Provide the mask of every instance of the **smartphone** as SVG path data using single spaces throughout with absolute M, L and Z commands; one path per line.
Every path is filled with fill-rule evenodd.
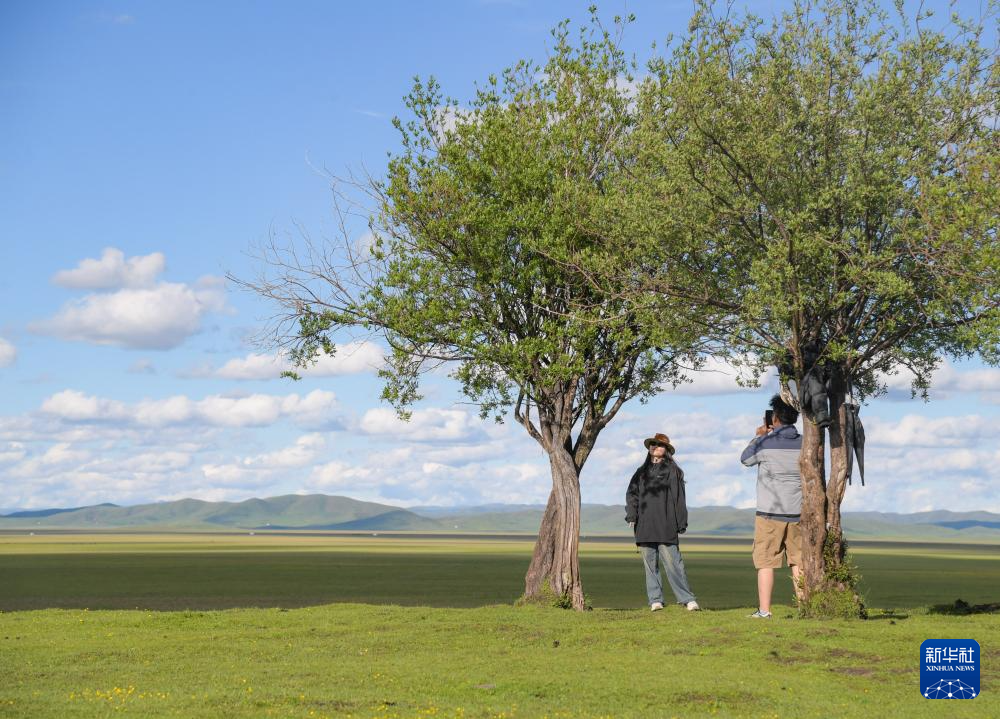
M 764 426 L 770 428 L 772 424 L 773 420 L 773 410 L 765 410 L 764 419 Z

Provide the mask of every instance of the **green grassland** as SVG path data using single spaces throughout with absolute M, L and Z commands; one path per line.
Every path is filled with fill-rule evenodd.
M 747 549 L 690 542 L 683 547 L 693 587 L 708 611 L 690 613 L 675 605 L 653 615 L 645 607 L 641 565 L 631 546 L 587 543 L 580 550 L 584 583 L 595 611 L 580 613 L 537 607 L 513 607 L 531 551 L 530 542 L 249 536 L 23 536 L 0 538 L 0 717 L 544 717 L 844 716 L 983 717 L 1000 715 L 1000 623 L 995 615 L 948 616 L 927 609 L 960 598 L 974 604 L 1000 600 L 1000 556 L 992 549 L 901 546 L 863 549 L 856 554 L 873 620 L 828 622 L 794 619 L 785 582 L 773 621 L 757 622 L 745 618 L 756 596 Z M 982 697 L 942 707 L 918 694 L 919 643 L 932 637 L 975 638 L 982 648 Z
M 514 602 L 519 596 L 532 545 L 527 541 L 390 539 L 333 536 L 203 535 L 124 535 L 15 535 L 0 538 L 0 610 L 59 608 L 213 609 L 243 607 L 297 607 L 339 602 L 445 607 L 471 607 Z M 974 604 L 1000 601 L 1000 553 L 993 547 L 972 548 L 901 544 L 859 549 L 854 555 L 863 577 L 862 590 L 869 606 L 888 609 L 910 608 L 953 602 L 959 598 Z M 705 606 L 718 609 L 751 606 L 755 600 L 755 577 L 747 542 L 681 544 L 693 589 Z M 620 543 L 582 543 L 581 566 L 585 589 L 594 607 L 623 609 L 642 606 L 645 601 L 642 567 L 634 546 L 625 540 Z M 791 582 L 778 581 L 775 599 L 785 603 L 791 602 Z

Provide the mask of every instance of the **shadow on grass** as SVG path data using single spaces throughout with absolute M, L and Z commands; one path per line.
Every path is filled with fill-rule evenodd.
M 975 605 L 971 605 L 961 599 L 957 599 L 953 604 L 942 604 L 934 605 L 929 609 L 929 613 L 934 614 L 940 614 L 958 616 L 962 616 L 976 614 L 992 614 L 1000 612 L 1000 603 L 992 603 Z
M 876 613 L 874 611 L 870 611 L 865 621 L 891 620 L 893 624 L 897 620 L 904 620 L 909 618 L 910 614 L 895 611 L 890 609 Z

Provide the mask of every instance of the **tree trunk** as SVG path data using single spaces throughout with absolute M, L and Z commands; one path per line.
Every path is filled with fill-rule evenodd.
M 832 422 L 829 428 L 830 436 L 830 458 L 831 466 L 830 479 L 826 488 L 826 518 L 831 546 L 828 552 L 827 561 L 833 560 L 838 564 L 842 563 L 844 556 L 841 516 L 841 506 L 846 488 L 850 466 L 851 445 L 846 435 L 847 429 L 847 410 L 844 400 L 846 385 L 843 368 L 833 368 L 829 389 L 831 416 Z
M 825 555 L 827 584 L 826 591 L 839 593 L 842 597 L 833 605 L 842 608 L 850 607 L 853 615 L 862 617 L 866 616 L 862 599 L 856 590 L 857 574 L 847 557 L 847 543 L 844 537 L 841 521 L 841 507 L 851 469 L 851 454 L 853 447 L 847 435 L 847 415 L 849 411 L 845 403 L 845 394 L 847 387 L 846 368 L 838 367 L 833 370 L 830 386 L 830 397 L 832 421 L 830 428 L 831 442 L 831 480 L 827 488 L 827 511 L 828 535 Z
M 556 446 L 549 454 L 553 485 L 542 521 L 532 560 L 525 578 L 524 601 L 564 604 L 577 610 L 586 609 L 579 568 L 579 543 L 581 500 L 579 476 L 572 457 L 564 447 Z
M 525 586 L 524 599 L 530 601 L 539 601 L 543 593 L 546 580 L 549 578 L 554 561 L 556 542 L 555 537 L 556 517 L 558 502 L 555 489 L 555 480 L 553 480 L 553 489 L 550 493 L 540 526 L 530 565 L 525 578 Z
M 826 527 L 826 496 L 824 438 L 823 430 L 803 415 L 803 428 L 802 447 L 799 462 L 802 484 L 802 505 L 800 527 L 802 535 L 802 566 L 804 599 L 808 600 L 814 590 L 823 588 L 825 569 L 823 551 L 827 532 Z

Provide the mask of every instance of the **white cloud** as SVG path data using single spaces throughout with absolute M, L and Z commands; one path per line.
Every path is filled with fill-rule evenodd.
M 15 346 L 4 338 L 0 338 L 0 367 L 4 367 L 11 366 L 16 361 L 17 355 L 17 351 Z
M 86 460 L 90 457 L 90 452 L 83 450 L 79 450 L 73 449 L 69 443 L 58 443 L 49 448 L 40 458 L 40 462 L 45 465 L 59 465 L 76 464 Z
M 327 377 L 376 371 L 384 365 L 384 354 L 381 347 L 371 342 L 363 341 L 349 343 L 339 346 L 334 356 L 324 355 L 319 357 L 316 364 L 301 371 L 302 376 L 317 377 Z
M 224 427 L 268 426 L 282 419 L 289 419 L 304 426 L 328 425 L 336 419 L 333 415 L 338 406 L 335 394 L 329 391 L 315 390 L 304 396 L 293 394 L 284 396 L 257 394 L 240 397 L 211 395 L 200 400 L 194 400 L 181 395 L 159 400 L 146 400 L 130 405 L 121 402 L 87 395 L 75 390 L 65 390 L 45 400 L 41 407 L 42 413 L 68 422 L 107 421 L 142 427 L 158 427 L 190 423 Z
M 222 379 L 245 380 L 262 380 L 279 378 L 283 371 L 294 370 L 304 377 L 329 377 L 377 371 L 384 363 L 384 355 L 382 349 L 375 343 L 364 341 L 347 343 L 338 347 L 335 356 L 321 355 L 315 364 L 304 369 L 294 368 L 284 352 L 274 355 L 250 354 L 243 358 L 229 360 L 216 371 L 196 372 L 192 376 L 211 376 Z
M 960 370 L 950 363 L 946 362 L 935 374 L 932 386 L 944 391 L 979 393 L 984 392 L 1000 392 L 1000 369 L 994 368 L 986 368 L 971 370 Z
M 202 319 L 208 313 L 221 311 L 226 307 L 222 280 L 218 278 L 204 278 L 194 285 L 162 282 L 151 288 L 128 288 L 109 293 L 92 294 L 69 302 L 52 318 L 31 325 L 31 330 L 66 340 L 139 349 L 170 349 L 179 345 L 188 337 L 200 331 Z
M 290 368 L 280 355 L 249 354 L 244 358 L 230 360 L 217 370 L 213 371 L 209 369 L 190 373 L 190 376 L 212 376 L 224 379 L 247 380 L 253 380 L 274 379 L 280 377 L 281 373 Z
M 40 411 L 19 417 L 0 417 L 0 459 L 6 476 L 14 477 L 7 506 L 69 506 L 100 501 L 131 503 L 190 497 L 226 501 L 298 492 L 324 492 L 400 506 L 428 504 L 544 503 L 551 488 L 548 461 L 542 449 L 515 423 L 496 425 L 463 408 L 423 408 L 415 411 L 411 423 L 401 422 L 389 408 L 362 410 L 354 433 L 331 436 L 315 428 L 330 426 L 341 409 L 333 393 L 182 396 L 125 403 L 68 389 L 44 400 Z M 886 420 L 866 408 L 866 487 L 856 481 L 848 490 L 845 510 L 916 511 L 932 508 L 1000 510 L 1000 423 L 987 414 L 944 417 L 905 416 Z M 756 413 L 705 411 L 655 412 L 676 405 L 668 401 L 622 414 L 601 436 L 581 478 L 584 503 L 621 504 L 628 479 L 646 455 L 641 440 L 659 430 L 668 433 L 677 448 L 677 459 L 685 471 L 689 505 L 753 506 L 756 471 L 742 467 L 737 459 L 760 420 Z M 283 420 L 307 431 L 275 445 Z M 737 400 L 740 407 L 759 404 L 752 396 Z
M 60 470 L 74 469 L 91 457 L 91 453 L 86 450 L 76 449 L 69 443 L 63 442 L 52 445 L 41 454 L 22 461 L 7 472 L 9 476 L 21 479 L 26 479 L 50 476 Z
M 754 506 L 755 498 L 755 486 L 754 477 L 748 475 L 749 480 L 716 481 L 707 486 L 693 487 L 688 497 L 689 506 L 719 506 L 750 507 Z
M 138 473 L 151 473 L 156 474 L 168 472 L 172 470 L 179 470 L 187 468 L 192 462 L 191 454 L 183 451 L 168 451 L 143 452 L 138 454 L 131 455 L 119 463 L 115 461 L 118 465 L 118 469 Z
M 777 383 L 775 370 L 769 370 L 760 380 L 760 387 L 749 387 L 741 386 L 736 380 L 741 377 L 744 382 L 751 378 L 751 374 L 748 370 L 736 367 L 729 363 L 714 357 L 709 357 L 700 371 L 690 373 L 691 382 L 682 384 L 675 388 L 669 390 L 671 394 L 686 396 L 709 396 L 756 392 L 763 392 L 769 387 L 773 388 Z
M 143 400 L 128 409 L 128 417 L 134 423 L 145 426 L 158 426 L 182 424 L 193 420 L 198 414 L 198 402 L 182 395 L 179 395 L 159 400 Z M 207 398 L 201 401 L 211 402 L 211 398 Z
M 398 437 L 399 441 L 460 441 L 480 437 L 484 432 L 483 422 L 478 418 L 463 410 L 449 410 L 433 408 L 413 411 L 411 418 L 407 421 L 400 420 L 394 410 L 383 408 L 374 408 L 368 410 L 361 419 L 360 428 L 364 433 L 371 435 Z
M 425 462 L 446 465 L 452 467 L 463 467 L 471 464 L 486 462 L 501 457 L 509 457 L 512 447 L 512 438 L 506 437 L 486 442 L 454 446 L 446 445 L 433 445 L 422 448 L 420 455 Z M 526 441 L 523 446 L 527 452 L 541 457 L 541 450 L 534 441 Z M 407 458 L 413 454 L 412 448 L 408 447 L 402 449 L 402 454 Z M 512 431 L 516 434 L 520 431 L 520 426 L 512 426 Z
M 121 250 L 109 247 L 105 248 L 100 259 L 84 259 L 73 270 L 62 270 L 55 275 L 52 281 L 59 286 L 77 289 L 102 290 L 128 288 L 149 288 L 153 286 L 156 279 L 165 269 L 165 257 L 162 253 L 156 252 L 149 255 L 132 257 L 127 260 Z
M 26 451 L 24 443 L 20 442 L 9 442 L 4 445 L 0 445 L 0 464 L 5 464 L 22 460 L 26 455 Z
M 252 475 L 252 471 L 236 464 L 206 464 L 201 467 L 205 479 L 214 484 L 247 486 L 250 484 L 249 480 Z
M 1000 427 L 995 418 L 988 418 L 977 415 L 944 417 L 935 418 L 912 414 L 895 421 L 888 421 L 876 417 L 864 418 L 866 437 L 866 446 L 901 447 L 949 447 L 972 446 L 983 442 L 1000 443 Z
M 315 461 L 318 456 L 326 446 L 326 440 L 322 434 L 312 433 L 301 437 L 291 446 L 272 452 L 246 458 L 242 463 L 246 466 L 259 467 L 267 469 L 304 467 Z
M 284 470 L 304 467 L 314 463 L 326 445 L 326 439 L 321 435 L 313 433 L 300 437 L 293 445 L 271 452 L 252 456 L 227 462 L 202 464 L 201 470 L 206 480 L 231 486 L 257 487 L 271 480 L 280 470 Z
M 168 349 L 178 346 L 188 337 L 200 331 L 203 319 L 207 314 L 226 310 L 223 279 L 215 277 L 206 277 L 192 284 L 158 281 L 166 266 L 165 256 L 160 252 L 128 258 L 118 248 L 106 248 L 99 259 L 83 259 L 76 268 L 58 272 L 53 278 L 54 284 L 69 288 L 93 291 L 68 302 L 53 317 L 31 324 L 31 330 L 66 340 L 141 349 Z M 133 371 L 148 371 L 148 364 Z
M 44 400 L 41 407 L 43 413 L 57 416 L 65 420 L 74 421 L 91 421 L 95 420 L 106 421 L 124 419 L 128 413 L 124 404 L 120 402 L 86 395 L 76 390 L 64 390 Z
M 985 367 L 968 370 L 945 359 L 931 376 L 929 391 L 930 397 L 940 397 L 955 393 L 991 394 L 1000 393 L 1000 369 Z M 914 375 L 909 370 L 903 369 L 893 375 L 880 375 L 880 380 L 885 383 L 891 398 L 909 398 Z
M 282 416 L 282 408 L 285 398 L 272 395 L 255 394 L 245 397 L 234 398 L 216 395 L 207 397 L 196 404 L 196 413 L 210 424 L 233 427 L 244 426 L 266 426 L 274 423 Z
M 842 509 L 846 511 L 874 511 L 908 513 L 944 509 L 956 511 L 971 511 L 980 510 L 1000 512 L 1000 451 L 992 449 L 958 449 L 904 448 L 884 448 L 873 454 L 866 453 L 866 487 L 860 487 L 856 473 L 854 483 L 847 491 Z
M 880 422 L 879 436 L 874 446 L 865 445 L 866 487 L 860 487 L 855 473 L 854 486 L 848 489 L 843 507 L 844 511 L 916 512 L 943 508 L 959 511 L 982 510 L 1000 512 L 1000 428 L 975 416 L 965 417 L 928 418 L 927 427 L 931 441 L 921 438 L 919 442 L 906 442 L 907 438 L 915 438 L 912 416 L 896 422 Z M 899 436 L 892 437 L 893 428 L 899 428 Z M 962 433 L 963 426 L 972 430 Z M 935 436 L 942 441 L 933 442 Z M 891 436 L 892 441 L 882 441 Z
M 411 461 L 399 463 L 391 452 L 369 455 L 365 463 L 359 465 L 337 459 L 315 467 L 303 487 L 303 491 L 345 494 L 358 499 L 400 506 L 428 504 L 451 505 L 501 503 L 539 504 L 545 502 L 551 487 L 548 464 L 537 450 L 531 458 L 537 461 L 508 462 L 502 457 L 493 457 L 491 461 L 456 468 L 439 463 L 421 461 L 423 447 L 413 452 Z
M 283 415 L 291 419 L 298 425 L 305 428 L 324 429 L 341 429 L 343 424 L 343 419 L 334 413 L 339 407 L 335 393 L 327 391 L 315 390 L 301 397 L 295 393 L 284 398 L 282 405 Z
M 366 467 L 356 467 L 341 461 L 333 461 L 318 466 L 314 468 L 305 487 L 306 491 L 327 491 L 351 487 L 354 491 L 351 496 L 361 497 L 367 494 L 365 490 L 358 491 L 359 483 L 366 484 L 375 474 L 374 470 Z

